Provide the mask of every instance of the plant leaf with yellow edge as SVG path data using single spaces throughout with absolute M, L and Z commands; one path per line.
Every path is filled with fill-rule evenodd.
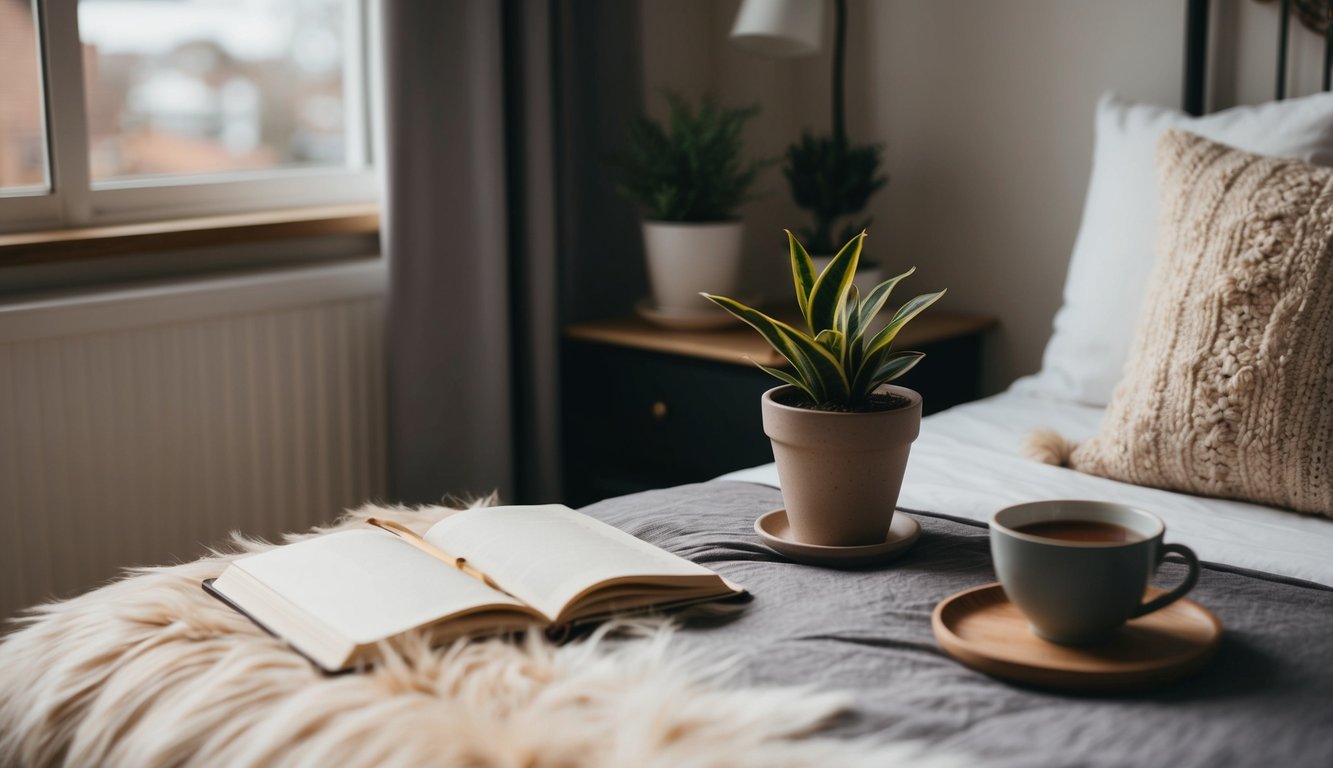
M 841 309 L 856 270 L 866 233 L 862 232 L 844 245 L 825 270 L 819 275 L 810 294 L 805 314 L 811 336 L 825 329 L 835 328 L 837 316 Z
M 913 351 L 906 351 L 892 354 L 879 366 L 871 380 L 871 388 L 893 380 L 905 374 L 925 357 L 925 353 Z
M 808 317 L 807 310 L 810 295 L 813 290 L 817 277 L 815 273 L 813 261 L 804 247 L 789 230 L 784 230 L 788 237 L 791 256 L 791 263 L 798 307 L 802 317 Z
M 790 362 L 805 383 L 808 391 L 817 402 L 824 402 L 830 395 L 827 388 L 831 379 L 835 386 L 834 393 L 846 391 L 847 384 L 845 376 L 829 377 L 829 360 L 836 369 L 837 363 L 821 347 L 807 338 L 796 329 L 761 312 L 730 298 L 703 293 L 702 295 L 757 330 L 777 352 Z
M 867 359 L 872 354 L 889 347 L 898 333 L 904 325 L 944 295 L 946 291 L 942 290 L 935 293 L 921 295 L 913 298 L 900 308 L 886 327 L 876 334 L 867 345 Z

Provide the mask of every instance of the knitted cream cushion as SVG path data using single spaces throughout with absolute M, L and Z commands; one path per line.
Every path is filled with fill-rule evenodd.
M 1157 160 L 1163 205 L 1156 265 L 1125 374 L 1108 406 L 1099 434 L 1073 451 L 1069 464 L 1079 470 L 1133 483 L 1212 496 L 1248 500 L 1303 512 L 1333 516 L 1333 230 L 1333 169 L 1317 168 L 1300 161 L 1260 157 L 1174 129 L 1159 141 Z

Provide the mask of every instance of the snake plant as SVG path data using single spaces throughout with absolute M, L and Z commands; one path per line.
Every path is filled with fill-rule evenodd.
M 894 286 L 915 271 L 915 267 L 874 287 L 863 299 L 853 282 L 866 235 L 864 231 L 847 242 L 821 274 L 816 275 L 810 255 L 792 233 L 787 230 L 797 303 L 806 329 L 799 329 L 730 298 L 707 294 L 703 295 L 757 330 L 791 366 L 791 372 L 761 365 L 763 370 L 804 393 L 818 409 L 866 410 L 876 388 L 905 374 L 924 357 L 924 352 L 892 351 L 892 344 L 899 331 L 911 320 L 944 295 L 945 291 L 920 295 L 902 305 L 883 328 L 871 333 L 872 322 L 884 307 Z

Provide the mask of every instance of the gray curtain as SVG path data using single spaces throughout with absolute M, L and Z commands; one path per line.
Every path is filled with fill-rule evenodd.
M 391 275 L 388 309 L 388 476 L 391 501 L 432 504 L 447 495 L 474 496 L 498 490 L 505 501 L 556 501 L 560 497 L 559 326 L 567 318 L 625 311 L 644 286 L 634 210 L 610 190 L 603 161 L 641 104 L 637 4 L 620 0 L 445 0 L 436 2 L 382 1 L 382 27 L 386 192 L 383 238 Z

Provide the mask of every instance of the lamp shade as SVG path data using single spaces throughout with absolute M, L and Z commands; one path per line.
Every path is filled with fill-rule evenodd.
M 733 44 L 746 51 L 772 57 L 791 57 L 811 55 L 819 51 L 824 14 L 824 0 L 744 0 L 739 10 L 730 35 Z

